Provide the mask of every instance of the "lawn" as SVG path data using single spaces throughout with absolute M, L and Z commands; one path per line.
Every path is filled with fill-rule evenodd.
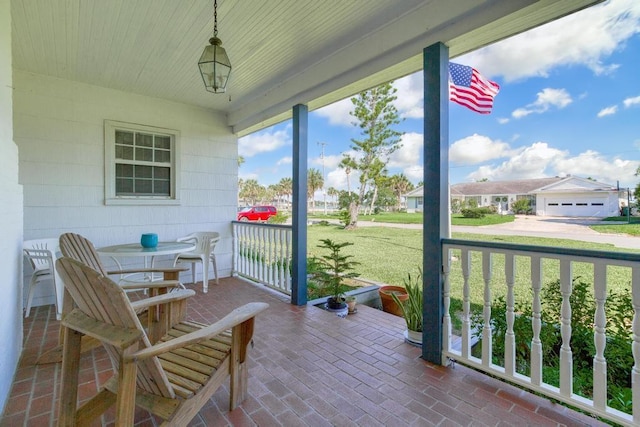
M 385 212 L 372 215 L 361 215 L 357 218 L 359 222 L 369 222 L 373 221 L 377 222 L 386 223 L 417 224 L 422 224 L 423 220 L 423 213 Z M 482 218 L 465 218 L 460 214 L 452 214 L 451 221 L 451 225 L 477 226 L 501 224 L 514 221 L 515 216 L 511 215 L 487 215 Z M 338 220 L 340 215 L 334 214 L 323 215 L 321 214 L 309 214 L 308 217 L 316 220 L 329 219 Z
M 602 223 L 599 224 L 591 225 L 590 228 L 600 233 L 621 234 L 625 234 L 635 236 L 640 236 L 640 217 L 635 217 L 631 216 L 628 221 L 627 216 L 618 216 L 616 217 L 609 217 L 604 219 Z
M 322 250 L 317 247 L 320 239 L 329 238 L 338 242 L 353 241 L 354 245 L 343 248 L 343 254 L 353 255 L 360 264 L 357 269 L 360 277 L 388 284 L 402 286 L 407 273 L 417 273 L 422 264 L 422 231 L 417 230 L 381 227 L 364 227 L 349 231 L 333 225 L 324 226 L 315 225 L 308 228 L 308 250 L 310 256 L 322 254 Z M 617 248 L 612 245 L 570 240 L 535 237 L 478 235 L 466 233 L 453 233 L 453 238 L 470 240 L 514 243 L 541 246 L 577 248 L 616 252 L 640 252 L 636 250 Z M 527 258 L 517 257 L 516 294 L 524 301 L 530 301 L 530 264 Z M 484 290 L 479 253 L 473 253 L 470 281 L 472 302 L 482 304 Z M 609 267 L 608 272 L 608 289 L 622 291 L 628 287 L 630 282 L 630 269 Z M 492 297 L 504 295 L 506 291 L 503 268 L 504 264 L 502 256 L 494 256 L 493 261 Z M 463 281 L 459 262 L 453 260 L 450 280 L 453 299 L 461 299 Z M 543 264 L 543 285 L 559 278 L 559 267 L 557 262 L 547 260 Z M 587 264 L 575 264 L 574 269 L 574 276 L 579 276 L 588 283 L 593 283 L 593 269 Z

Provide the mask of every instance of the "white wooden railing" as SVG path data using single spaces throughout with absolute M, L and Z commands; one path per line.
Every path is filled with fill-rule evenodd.
M 292 233 L 291 226 L 272 224 L 241 222 L 233 221 L 233 273 L 250 279 L 291 296 L 291 249 Z
M 443 363 L 454 360 L 615 422 L 625 425 L 640 425 L 640 254 L 602 252 L 574 249 L 519 246 L 508 244 L 443 239 L 443 293 L 444 301 L 443 336 Z M 625 270 L 631 284 L 633 310 L 633 339 L 630 345 L 634 362 L 630 375 L 632 386 L 632 415 L 609 407 L 607 397 L 606 324 L 607 285 L 611 275 L 607 273 L 612 267 Z M 591 271 L 595 304 L 593 323 L 595 353 L 593 357 L 593 400 L 575 394 L 573 390 L 573 358 L 571 344 L 572 331 L 570 297 L 577 268 L 585 272 L 585 266 Z M 562 300 L 559 326 L 562 343 L 559 356 L 559 388 L 543 382 L 543 351 L 541 339 L 541 289 L 545 280 L 543 264 L 551 263 L 556 279 L 560 280 Z M 530 263 L 529 275 L 525 280 L 532 313 L 531 321 L 533 338 L 530 344 L 530 377 L 516 371 L 514 321 L 517 314 L 514 309 L 516 298 L 523 298 L 523 277 L 516 275 L 516 263 Z M 492 360 L 492 292 L 500 281 L 506 289 L 506 324 L 504 366 L 495 365 Z M 461 346 L 455 350 L 452 345 L 452 320 L 449 312 L 452 297 L 462 300 Z M 481 326 L 473 327 L 471 320 L 471 291 L 482 294 Z M 481 335 L 482 349 L 481 357 L 473 357 L 471 343 L 473 334 Z M 452 295 L 451 280 L 457 273 L 462 289 L 456 289 L 457 295 Z M 472 257 L 481 257 L 481 271 L 472 271 Z

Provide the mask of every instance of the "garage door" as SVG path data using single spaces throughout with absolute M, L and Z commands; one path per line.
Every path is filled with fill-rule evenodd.
M 602 217 L 607 216 L 607 198 L 546 198 L 545 214 L 549 216 L 553 216 L 598 217 Z

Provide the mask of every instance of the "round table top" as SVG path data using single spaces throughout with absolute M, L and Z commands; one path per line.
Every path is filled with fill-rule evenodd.
M 140 243 L 123 244 L 104 247 L 97 249 L 97 252 L 103 255 L 116 257 L 155 256 L 175 254 L 194 250 L 197 246 L 193 243 L 181 242 L 158 242 L 157 246 L 153 248 L 148 248 L 142 247 Z

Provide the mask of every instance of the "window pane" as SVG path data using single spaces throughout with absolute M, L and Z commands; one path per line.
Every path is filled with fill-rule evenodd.
M 154 194 L 157 195 L 164 195 L 169 196 L 170 194 L 170 185 L 169 181 L 161 180 L 163 181 L 154 181 Z
M 155 148 L 163 149 L 168 150 L 170 149 L 170 137 L 166 136 L 156 136 L 155 139 Z
M 135 182 L 135 192 L 138 194 L 151 194 L 152 192 L 152 182 L 151 180 L 143 179 L 136 179 Z
M 139 166 L 139 165 L 135 167 L 135 177 L 138 178 L 151 178 L 153 177 L 152 172 L 153 174 L 153 167 L 149 166 Z
M 118 159 L 133 160 L 133 148 L 129 146 L 116 145 L 116 158 Z
M 152 147 L 153 145 L 153 135 L 147 134 L 137 133 L 136 136 L 136 146 Z
M 135 150 L 135 160 L 140 161 L 145 161 L 152 162 L 153 160 L 153 150 L 148 148 L 138 148 L 138 146 Z
M 131 145 L 133 145 L 133 133 L 120 130 L 116 130 L 116 136 L 115 140 L 116 144 Z
M 154 178 L 156 179 L 160 179 L 169 180 L 170 176 L 170 168 L 166 167 L 154 167 Z
M 133 177 L 133 165 L 125 164 L 116 164 L 116 176 L 117 178 L 124 177 Z
M 169 163 L 171 159 L 170 158 L 170 153 L 169 151 L 159 150 L 155 150 L 154 153 L 155 158 L 154 161 L 156 162 L 165 163 Z
M 133 192 L 133 180 L 129 179 L 117 178 L 116 181 L 116 195 L 125 195 L 132 194 Z

